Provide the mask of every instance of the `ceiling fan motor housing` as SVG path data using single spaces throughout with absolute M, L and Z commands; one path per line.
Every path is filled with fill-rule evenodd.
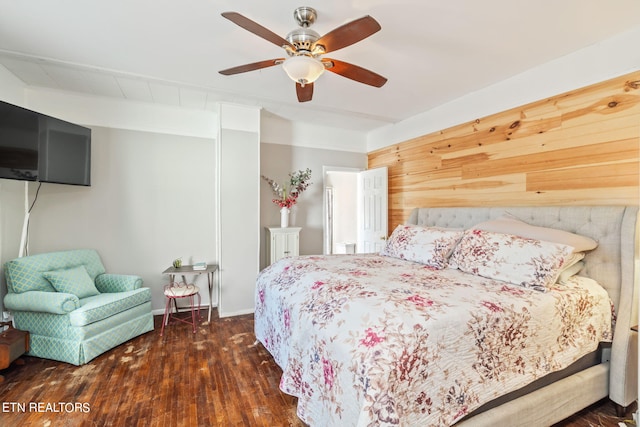
M 312 46 L 320 37 L 318 33 L 310 29 L 306 28 L 300 28 L 290 32 L 285 39 L 295 47 L 298 54 L 310 54 Z
M 311 26 L 315 22 L 317 17 L 317 13 L 315 9 L 310 7 L 304 6 L 303 7 L 299 7 L 294 10 L 294 18 L 298 24 L 300 26 L 304 28 Z
M 288 51 L 291 56 L 304 55 L 317 55 L 318 53 L 312 51 L 312 45 L 321 37 L 318 33 L 309 28 L 316 20 L 317 14 L 314 8 L 303 6 L 294 10 L 294 18 L 300 27 L 292 31 L 286 36 L 286 40 L 296 48 L 295 52 Z

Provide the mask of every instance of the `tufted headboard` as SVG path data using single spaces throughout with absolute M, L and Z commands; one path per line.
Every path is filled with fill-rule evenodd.
M 584 256 L 585 266 L 580 273 L 596 280 L 607 290 L 616 308 L 617 320 L 611 352 L 610 383 L 610 399 L 623 406 L 627 406 L 637 398 L 637 334 L 630 332 L 630 327 L 638 323 L 638 296 L 639 288 L 638 207 L 634 206 L 545 206 L 543 207 L 449 207 L 417 208 L 412 211 L 406 223 L 428 226 L 434 226 L 454 228 L 468 228 L 480 222 L 490 219 L 494 219 L 506 213 L 532 225 L 561 229 L 593 238 L 598 242 L 598 247 Z

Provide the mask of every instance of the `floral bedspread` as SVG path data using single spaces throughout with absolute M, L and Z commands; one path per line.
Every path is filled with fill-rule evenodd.
M 311 426 L 368 426 L 391 425 L 414 426 L 449 426 L 486 402 L 521 387 L 546 374 L 566 367 L 583 355 L 596 349 L 599 342 L 611 339 L 611 303 L 605 290 L 592 280 L 577 277 L 562 285 L 555 285 L 545 293 L 469 274 L 450 268 L 438 270 L 416 263 L 379 255 L 333 255 L 329 256 L 306 256 L 281 260 L 261 272 L 258 278 L 256 291 L 255 334 L 283 370 L 280 387 L 285 393 L 298 397 L 298 416 Z

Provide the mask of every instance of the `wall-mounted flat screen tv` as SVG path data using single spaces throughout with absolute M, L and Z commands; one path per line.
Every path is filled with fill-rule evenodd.
M 91 129 L 0 101 L 0 178 L 89 186 L 91 185 Z

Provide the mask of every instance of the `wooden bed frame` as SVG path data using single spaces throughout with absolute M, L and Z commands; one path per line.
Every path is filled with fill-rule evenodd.
M 638 323 L 638 297 L 640 277 L 638 206 L 547 206 L 543 207 L 467 207 L 445 208 L 415 208 L 406 222 L 411 224 L 457 228 L 467 228 L 482 221 L 496 218 L 506 213 L 510 214 L 532 225 L 561 229 L 593 238 L 599 243 L 597 248 L 586 255 L 584 268 L 580 273 L 596 280 L 607 290 L 615 306 L 617 316 L 613 342 L 610 349 L 605 349 L 600 363 L 518 398 L 456 423 L 459 427 L 474 427 L 504 425 L 545 426 L 553 424 L 608 396 L 620 408 L 627 408 L 638 396 L 638 352 L 637 333 L 629 329 Z

